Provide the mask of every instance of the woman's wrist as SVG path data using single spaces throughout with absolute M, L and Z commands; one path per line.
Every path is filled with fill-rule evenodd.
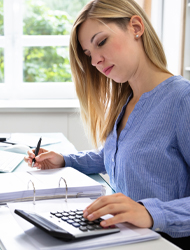
M 62 156 L 62 161 L 60 165 L 60 169 L 61 168 L 65 167 L 65 161 L 63 156 L 60 152 L 61 158 Z

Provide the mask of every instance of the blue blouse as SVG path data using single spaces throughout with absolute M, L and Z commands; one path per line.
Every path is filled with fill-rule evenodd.
M 115 123 L 113 130 L 108 137 L 103 148 L 96 152 L 94 151 L 80 152 L 75 155 L 64 155 L 66 166 L 71 166 L 86 174 L 95 173 L 108 173 L 111 185 L 116 192 L 120 192 L 136 201 L 142 202 L 151 215 L 154 221 L 153 230 L 165 232 L 173 237 L 185 237 L 190 235 L 190 82 L 185 79 L 181 76 L 172 76 L 160 84 L 151 91 L 143 94 L 136 105 L 129 117 L 125 127 L 120 133 L 119 140 L 117 137 L 117 127 L 124 114 L 129 98 L 122 110 Z

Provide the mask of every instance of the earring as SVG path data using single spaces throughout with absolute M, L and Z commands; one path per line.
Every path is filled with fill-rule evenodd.
M 136 35 L 136 38 L 140 37 L 138 36 L 140 35 Z

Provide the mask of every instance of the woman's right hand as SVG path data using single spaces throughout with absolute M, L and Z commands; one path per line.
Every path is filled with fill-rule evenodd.
M 64 157 L 60 154 L 57 153 L 53 151 L 49 151 L 45 149 L 41 148 L 40 149 L 38 154 L 39 155 L 35 157 L 34 150 L 29 150 L 28 152 L 28 156 L 24 157 L 25 162 L 31 167 L 32 165 L 32 160 L 35 158 L 36 161 L 33 167 L 44 170 L 45 169 L 52 169 L 64 167 L 65 165 Z

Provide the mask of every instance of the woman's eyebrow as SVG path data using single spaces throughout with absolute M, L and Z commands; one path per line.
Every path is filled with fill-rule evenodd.
M 103 32 L 99 32 L 95 34 L 94 34 L 92 38 L 91 39 L 91 43 L 92 43 L 94 39 L 98 34 L 102 33 Z
M 91 39 L 91 43 L 93 43 L 94 38 L 99 34 L 103 32 L 102 31 L 100 32 L 99 32 L 93 35 Z M 85 52 L 88 50 L 85 50 L 87 49 L 83 50 Z

